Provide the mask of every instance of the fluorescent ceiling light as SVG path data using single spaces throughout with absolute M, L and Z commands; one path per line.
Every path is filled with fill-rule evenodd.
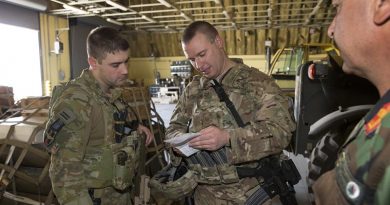
M 110 0 L 105 0 L 106 3 L 123 11 L 127 11 L 129 9 L 127 8 L 126 7 L 122 5 L 117 3 Z
M 168 2 L 164 0 L 157 0 L 158 2 L 169 8 L 173 6 Z
M 146 20 L 153 23 L 156 23 L 157 21 L 151 18 L 144 15 L 141 16 L 141 17 Z
M 120 22 L 110 18 L 107 18 L 106 20 L 111 23 L 121 26 L 125 23 Z
M 70 6 L 66 4 L 63 4 L 63 6 L 65 9 L 73 11 L 79 14 L 88 14 L 88 12 L 84 10 L 80 9 L 76 7 Z

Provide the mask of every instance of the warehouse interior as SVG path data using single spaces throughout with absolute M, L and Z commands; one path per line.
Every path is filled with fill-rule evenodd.
M 207 21 L 217 28 L 224 41 L 224 45 L 229 57 L 243 61 L 247 65 L 254 67 L 265 73 L 270 74 L 272 61 L 280 50 L 308 45 L 316 47 L 311 54 L 312 59 L 320 59 L 324 57 L 317 48 L 332 44 L 326 30 L 335 14 L 330 1 L 326 0 L 154 0 L 0 0 L 0 41 L 2 58 L 10 60 L 1 64 L 0 92 L 1 96 L 0 124 L 8 126 L 0 129 L 0 134 L 9 133 L 8 123 L 16 123 L 10 119 L 22 115 L 24 123 L 38 114 L 42 119 L 30 122 L 36 127 L 30 128 L 30 132 L 38 132 L 38 126 L 41 130 L 46 118 L 48 102 L 54 86 L 75 78 L 88 66 L 85 42 L 89 31 L 99 26 L 110 26 L 120 30 L 130 43 L 129 82 L 133 88 L 128 91 L 131 100 L 137 101 L 141 99 L 145 106 L 137 110 L 161 136 L 148 151 L 152 154 L 145 159 L 146 163 L 152 164 L 156 162 L 162 165 L 164 156 L 162 143 L 164 126 L 166 127 L 181 91 L 196 72 L 184 56 L 180 41 L 182 32 L 189 23 L 200 20 Z M 45 197 L 36 192 L 25 194 L 23 200 L 18 202 L 14 186 L 7 191 L 6 201 L 0 200 L 0 204 L 40 204 L 36 201 L 49 204 L 54 197 L 49 186 L 44 188 Z M 296 188 L 299 204 L 311 204 L 305 177 L 307 175 L 307 158 L 290 153 L 303 177 Z M 41 168 L 37 176 L 42 180 L 37 183 L 40 191 L 40 183 L 47 185 L 47 165 L 48 156 L 37 153 L 44 159 L 36 165 Z M 16 164 L 9 175 L 25 179 L 23 173 L 19 174 Z M 150 196 L 141 190 L 144 196 L 138 198 L 140 204 L 146 204 Z M 272 204 L 282 204 L 276 199 Z M 26 156 L 22 148 L 20 156 Z M 9 150 L 3 146 L 0 151 Z M 33 134 L 27 134 L 31 139 Z

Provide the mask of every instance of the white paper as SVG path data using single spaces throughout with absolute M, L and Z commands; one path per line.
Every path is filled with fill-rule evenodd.
M 180 136 L 165 140 L 165 142 L 171 144 L 171 146 L 172 146 L 178 149 L 183 154 L 188 157 L 189 156 L 199 151 L 198 149 L 195 149 L 189 146 L 188 143 L 190 140 L 200 135 L 200 133 L 186 133 L 182 135 L 180 135 Z

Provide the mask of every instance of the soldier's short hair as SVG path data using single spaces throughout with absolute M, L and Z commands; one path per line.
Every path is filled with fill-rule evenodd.
M 182 43 L 187 44 L 198 32 L 203 34 L 207 36 L 212 44 L 218 34 L 218 32 L 214 26 L 209 23 L 205 21 L 196 21 L 192 23 L 184 30 L 184 32 L 182 38 Z
M 129 48 L 129 44 L 127 40 L 122 36 L 119 31 L 113 28 L 107 27 L 97 27 L 90 32 L 87 38 L 87 46 L 86 44 L 88 56 L 94 57 L 100 63 L 105 58 L 108 53 L 113 53 L 119 51 L 127 51 Z

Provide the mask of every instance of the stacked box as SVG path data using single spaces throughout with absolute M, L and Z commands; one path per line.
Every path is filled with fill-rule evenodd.
M 13 89 L 12 87 L 4 86 L 0 86 L 0 108 L 4 110 L 5 110 L 13 106 L 14 104 L 14 98 Z
M 22 116 L 26 117 L 34 113 L 34 116 L 40 116 L 47 117 L 48 115 L 48 111 L 49 107 L 50 97 L 46 96 L 42 96 L 44 97 L 30 97 L 22 99 L 21 100 Z

